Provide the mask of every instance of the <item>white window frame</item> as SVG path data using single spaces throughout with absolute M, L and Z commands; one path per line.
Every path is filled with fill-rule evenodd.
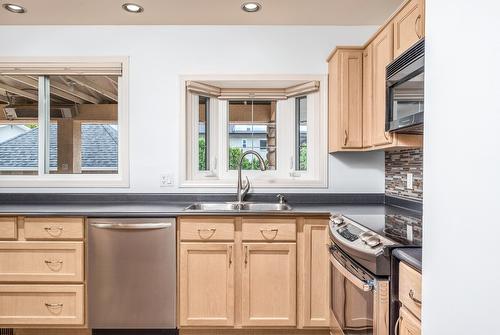
M 180 77 L 181 99 L 181 112 L 180 123 L 181 139 L 179 184 L 180 188 L 201 187 L 234 187 L 237 177 L 237 171 L 228 170 L 228 159 L 227 148 L 229 147 L 227 126 L 228 122 L 228 100 L 220 100 L 213 97 L 209 100 L 216 106 L 211 107 L 211 117 L 210 132 L 217 134 L 216 139 L 210 138 L 210 151 L 212 156 L 210 166 L 210 171 L 197 171 L 197 144 L 193 150 L 192 140 L 193 122 L 192 104 L 195 100 L 196 93 L 189 92 L 186 88 L 186 83 L 193 81 L 223 81 L 227 80 L 240 81 L 248 80 L 253 81 L 259 80 L 268 81 L 320 81 L 319 91 L 307 94 L 308 122 L 308 171 L 295 170 L 295 97 L 277 101 L 277 162 L 278 170 L 256 171 L 245 170 L 244 174 L 249 176 L 253 187 L 260 188 L 328 188 L 328 143 L 327 122 L 328 118 L 327 103 L 327 75 L 269 75 L 259 76 L 237 75 L 192 75 Z M 286 108 L 288 113 L 279 112 Z
M 39 58 L 25 57 L 0 57 L 0 63 L 3 67 L 11 64 L 22 73 L 24 65 L 27 69 L 34 64 L 39 68 L 49 69 L 60 66 L 83 65 L 91 68 L 93 64 L 112 63 L 121 63 L 122 73 L 118 80 L 118 174 L 112 174 L 107 173 L 99 174 L 48 174 L 44 172 L 43 161 L 40 157 L 45 153 L 48 140 L 44 135 L 44 127 L 39 128 L 39 148 L 38 152 L 39 160 L 38 175 L 0 175 L 0 188 L 7 188 L 11 187 L 20 188 L 83 188 L 106 187 L 129 187 L 129 68 L 129 57 L 123 57 L 43 57 Z M 38 118 L 39 125 L 48 122 L 44 114 L 44 110 L 39 109 Z

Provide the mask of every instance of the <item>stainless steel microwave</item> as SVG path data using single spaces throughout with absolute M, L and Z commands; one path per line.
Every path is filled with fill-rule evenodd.
M 387 66 L 386 71 L 386 85 L 387 89 L 386 100 L 386 131 L 411 134 L 423 134 L 424 110 L 424 63 L 425 41 L 426 40 L 422 39 Z

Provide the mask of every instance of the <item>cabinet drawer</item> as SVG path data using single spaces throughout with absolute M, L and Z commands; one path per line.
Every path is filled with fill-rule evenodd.
M 17 239 L 17 221 L 16 217 L 0 217 L 0 240 L 13 240 Z
M 184 241 L 230 241 L 234 240 L 234 219 L 228 218 L 191 218 L 189 219 L 182 219 L 180 223 L 180 238 Z
M 399 266 L 399 271 L 400 275 L 399 282 L 399 299 L 403 305 L 404 305 L 414 314 L 419 318 L 421 317 L 421 302 L 422 298 L 421 291 L 421 280 L 422 282 L 421 274 L 407 265 L 401 262 Z
M 0 282 L 83 282 L 83 242 L 22 242 L 0 242 Z
M 5 325 L 82 325 L 84 322 L 84 290 L 83 285 L 0 285 L 0 324 Z
M 45 217 L 41 218 L 31 217 L 26 217 L 24 220 L 24 232 L 26 240 L 50 240 L 83 239 L 83 218 L 79 217 L 57 217 L 49 218 Z
M 243 219 L 242 224 L 242 239 L 245 241 L 296 241 L 296 219 L 276 219 L 256 218 L 254 219 Z

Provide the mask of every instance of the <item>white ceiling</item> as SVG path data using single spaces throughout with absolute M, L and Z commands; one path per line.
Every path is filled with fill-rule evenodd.
M 245 0 L 0 0 L 0 4 L 13 3 L 24 6 L 28 12 L 24 14 L 13 14 L 0 7 L 0 25 L 378 25 L 383 23 L 396 9 L 404 0 L 257 0 L 262 6 L 262 10 L 256 13 L 247 13 L 242 11 L 240 7 Z M 125 12 L 120 6 L 126 2 L 135 2 L 146 8 L 142 14 L 133 14 Z

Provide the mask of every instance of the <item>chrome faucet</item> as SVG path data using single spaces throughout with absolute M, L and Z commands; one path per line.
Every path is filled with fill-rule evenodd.
M 243 186 L 241 170 L 242 170 L 242 166 L 244 157 L 250 154 L 251 154 L 255 155 L 258 159 L 260 164 L 260 168 L 261 172 L 266 170 L 265 162 L 261 155 L 257 152 L 253 150 L 248 150 L 242 154 L 239 164 L 238 169 L 237 195 L 237 203 L 240 204 L 242 203 L 250 188 L 250 183 L 248 178 L 246 175 L 246 182 L 244 188 Z

